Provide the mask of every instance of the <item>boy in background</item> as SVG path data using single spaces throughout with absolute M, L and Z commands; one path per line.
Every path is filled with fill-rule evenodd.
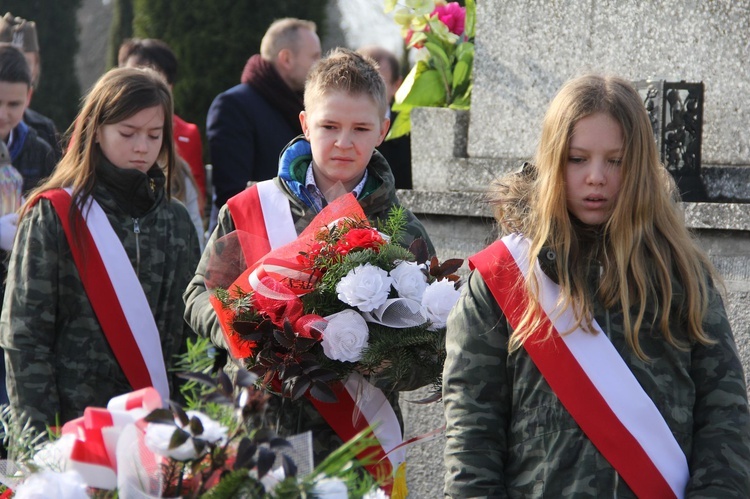
M 0 42 L 11 43 L 22 51 L 31 72 L 31 83 L 32 93 L 38 87 L 41 73 L 41 60 L 36 25 L 33 21 L 28 21 L 20 17 L 14 17 L 9 11 L 0 20 Z M 54 123 L 51 119 L 32 109 L 28 106 L 24 112 L 23 121 L 30 127 L 36 130 L 37 134 L 51 146 L 54 154 L 55 162 L 59 161 L 62 155 L 62 150 L 60 138 Z
M 261 224 L 282 225 L 287 218 L 297 236 L 309 225 L 317 213 L 331 201 L 350 192 L 354 194 L 370 221 L 384 220 L 393 206 L 399 205 L 394 186 L 394 179 L 387 161 L 375 149 L 384 139 L 390 123 L 386 116 L 387 102 L 384 82 L 371 59 L 345 49 L 337 49 L 311 69 L 305 88 L 304 99 L 305 109 L 299 115 L 303 134 L 292 140 L 281 153 L 277 177 L 258 184 L 231 198 L 219 213 L 218 224 L 209 241 L 195 274 L 184 295 L 187 321 L 198 334 L 210 337 L 216 347 L 227 348 L 216 314 L 209 301 L 212 292 L 206 288 L 206 281 L 211 279 L 208 267 L 212 254 L 221 251 L 224 246 L 218 239 L 236 230 L 242 230 L 246 220 L 259 216 Z M 268 414 L 278 426 L 280 433 L 289 435 L 313 430 L 315 464 L 342 444 L 341 440 L 307 399 L 281 401 L 281 397 L 272 397 Z M 288 204 L 290 217 L 283 202 L 263 221 L 264 213 L 253 208 L 252 196 L 267 188 L 282 194 Z M 407 211 L 408 222 L 403 243 L 407 247 L 415 238 L 422 238 L 427 242 L 429 253 L 434 255 L 434 249 L 422 225 L 411 212 Z M 412 390 L 427 383 L 416 372 L 408 386 L 388 387 L 388 399 L 398 415 L 398 390 Z M 231 360 L 225 368 L 229 372 L 238 370 Z
M 54 155 L 51 146 L 39 137 L 34 129 L 25 124 L 22 119 L 31 97 L 31 73 L 23 52 L 9 43 L 0 43 L 0 139 L 8 147 L 10 162 L 23 177 L 23 193 L 27 192 L 51 173 L 55 165 Z M 5 280 L 7 273 L 7 252 L 11 250 L 17 226 L 18 214 L 9 212 L 0 218 L 0 307 L 4 296 Z M 3 360 L 0 364 L 0 404 L 8 402 L 5 384 L 5 365 Z

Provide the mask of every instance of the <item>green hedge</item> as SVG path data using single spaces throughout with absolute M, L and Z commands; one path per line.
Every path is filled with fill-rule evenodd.
M 10 12 L 14 15 L 36 22 L 42 62 L 40 85 L 34 94 L 31 107 L 54 121 L 60 131 L 65 131 L 76 115 L 80 97 L 80 87 L 76 77 L 74 59 L 79 47 L 76 14 L 81 0 L 3 0 L 0 4 L 0 15 Z

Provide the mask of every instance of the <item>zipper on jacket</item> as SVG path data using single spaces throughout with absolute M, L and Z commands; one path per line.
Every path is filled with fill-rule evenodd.
M 139 218 L 133 218 L 133 230 L 135 235 L 136 251 L 136 275 L 139 276 L 140 258 L 140 250 L 139 237 L 140 233 Z
M 613 498 L 616 499 L 618 496 L 617 492 L 619 479 L 619 474 L 615 469 L 615 476 L 613 492 Z

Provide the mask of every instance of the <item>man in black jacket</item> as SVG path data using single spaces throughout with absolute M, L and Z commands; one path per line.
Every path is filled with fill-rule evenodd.
M 275 177 L 280 152 L 289 141 L 301 133 L 299 114 L 303 109 L 302 95 L 306 77 L 311 67 L 321 56 L 320 42 L 313 22 L 286 17 L 272 23 L 262 39 L 260 53 L 249 58 L 243 71 L 240 84 L 218 95 L 210 107 L 207 118 L 207 135 L 213 168 L 214 200 L 214 214 L 231 197 L 242 191 L 250 180 L 257 182 Z

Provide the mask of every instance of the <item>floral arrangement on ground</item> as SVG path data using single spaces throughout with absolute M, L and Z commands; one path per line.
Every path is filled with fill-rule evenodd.
M 377 229 L 360 213 L 353 212 L 326 225 L 311 225 L 313 229 L 299 238 L 292 246 L 270 254 L 259 266 L 248 270 L 228 289 L 216 289 L 215 294 L 221 308 L 226 339 L 234 356 L 244 359 L 249 370 L 257 375 L 268 389 L 296 399 L 305 395 L 324 402 L 336 402 L 336 396 L 331 386 L 355 372 L 367 376 L 372 384 L 411 389 L 431 383 L 439 391 L 445 354 L 444 339 L 446 317 L 459 296 L 457 271 L 464 260 L 453 259 L 440 263 L 435 257 L 429 258 L 426 242 L 417 238 L 407 249 L 398 244 L 405 232 L 407 221 L 405 210 L 397 206 Z
M 187 405 L 172 404 L 169 409 L 163 407 L 158 393 L 150 387 L 114 398 L 106 408 L 87 408 L 84 416 L 65 425 L 60 433 L 40 433 L 22 416 L 13 414 L 7 406 L 0 411 L 1 437 L 9 458 L 0 465 L 0 497 L 77 499 L 81 498 L 176 497 L 215 499 L 235 497 L 276 498 L 314 497 L 384 499 L 386 495 L 368 474 L 360 473 L 360 461 L 355 457 L 372 444 L 372 432 L 361 433 L 334 452 L 317 467 L 303 474 L 296 459 L 301 449 L 292 449 L 292 439 L 279 438 L 262 421 L 268 394 L 255 386 L 257 379 L 251 372 L 241 372 L 234 384 L 223 371 L 211 376 L 210 342 L 204 339 L 192 342 L 181 360 L 182 377 L 189 381 L 181 388 Z

